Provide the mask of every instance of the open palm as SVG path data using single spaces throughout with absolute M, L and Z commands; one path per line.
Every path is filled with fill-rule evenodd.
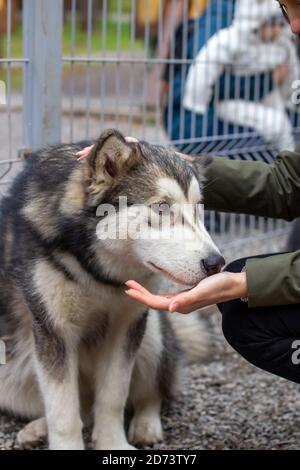
M 126 284 L 129 288 L 126 292 L 131 298 L 143 303 L 150 307 L 155 309 L 164 310 L 172 312 L 176 311 L 182 313 L 189 313 L 195 310 L 209 306 L 218 303 L 238 298 L 247 296 L 247 285 L 245 273 L 236 273 L 222 272 L 204 279 L 197 285 L 191 289 L 186 290 L 175 293 L 165 294 L 153 294 L 134 280 L 127 281 Z

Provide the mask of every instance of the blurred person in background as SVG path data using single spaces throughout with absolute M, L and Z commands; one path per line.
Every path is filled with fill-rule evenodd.
M 198 52 L 216 32 L 223 28 L 230 26 L 232 22 L 234 14 L 236 1 L 218 0 L 210 0 L 200 14 L 192 18 L 187 21 L 183 20 L 176 29 L 174 38 L 171 42 L 169 46 L 168 58 L 170 62 L 166 64 L 163 72 L 162 81 L 161 105 L 162 105 L 164 127 L 169 138 L 178 148 L 178 149 L 187 153 L 197 153 L 199 145 L 191 143 L 196 137 L 199 142 L 199 137 L 213 135 L 214 121 L 213 108 L 209 109 L 204 119 L 200 116 L 183 108 L 183 98 L 185 82 L 191 63 L 195 58 Z M 187 141 L 186 145 L 183 141 Z
M 197 21 L 190 21 L 186 26 L 183 22 L 178 28 L 175 35 L 175 45 L 168 57 L 178 59 L 187 59 L 193 62 L 185 65 L 180 63 L 166 66 L 163 78 L 164 103 L 163 101 L 164 126 L 169 137 L 181 151 L 196 154 L 209 151 L 213 152 L 218 141 L 223 142 L 226 155 L 226 142 L 230 143 L 230 149 L 239 148 L 244 134 L 258 135 L 250 144 L 267 148 L 270 142 L 276 149 L 293 148 L 294 142 L 291 123 L 288 117 L 290 102 L 290 89 L 292 81 L 299 77 L 299 63 L 296 47 L 288 31 L 283 25 L 278 17 L 279 7 L 273 0 L 239 0 L 231 2 L 211 1 Z M 229 137 L 234 134 L 239 136 L 238 140 Z M 278 133 L 284 136 L 283 141 L 278 139 Z M 266 156 L 261 151 L 261 156 L 264 161 Z M 219 139 L 212 138 L 219 135 Z
M 220 142 L 223 155 L 230 149 L 231 155 L 236 154 L 242 159 L 246 159 L 244 148 L 248 146 L 247 154 L 254 159 L 258 158 L 252 149 L 258 148 L 262 161 L 269 161 L 270 154 L 263 149 L 281 150 L 294 148 L 295 142 L 292 123 L 289 117 L 290 98 L 293 81 L 300 78 L 300 66 L 295 43 L 276 2 L 272 0 L 238 0 L 234 2 L 210 2 L 197 21 L 190 21 L 188 25 L 180 24 L 175 36 L 175 59 L 186 58 L 193 59 L 191 64 L 186 67 L 180 63 L 166 67 L 164 77 L 165 100 L 164 107 L 164 126 L 169 137 L 182 152 L 194 154 L 207 153 L 220 153 Z M 220 218 L 216 213 L 213 224 L 214 228 L 218 233 L 220 227 Z M 206 226 L 210 230 L 212 223 L 211 214 L 206 212 L 205 217 Z
M 278 5 L 272 0 L 238 0 L 234 20 L 231 26 L 216 33 L 199 52 L 190 68 L 186 81 L 183 100 L 185 108 L 202 116 L 206 114 L 210 106 L 213 106 L 217 117 L 225 122 L 247 129 L 263 137 L 264 141 L 275 146 L 277 150 L 293 150 L 295 146 L 292 126 L 286 109 L 287 99 L 291 96 L 292 83 L 300 77 L 300 66 L 296 46 L 283 20 L 282 15 L 278 18 L 279 12 Z M 230 77 L 230 86 L 226 86 L 226 79 L 227 73 Z
M 149 38 L 150 49 L 152 58 L 158 59 L 162 62 L 151 66 L 147 97 L 147 101 L 148 108 L 155 108 L 157 97 L 157 85 L 160 81 L 163 69 L 163 61 L 167 60 L 170 48 L 172 48 L 173 40 L 177 26 L 182 23 L 188 24 L 192 19 L 201 15 L 210 0 L 153 0 L 149 1 L 141 0 L 137 0 L 136 9 L 136 36 L 145 42 L 147 34 Z

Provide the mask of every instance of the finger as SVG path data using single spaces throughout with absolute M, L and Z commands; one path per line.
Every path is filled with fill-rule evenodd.
M 90 153 L 93 147 L 94 146 L 89 146 L 78 152 L 75 154 L 79 156 L 78 160 L 81 160 L 87 157 Z
M 86 148 L 80 151 L 76 152 L 76 155 L 81 156 L 86 155 L 87 151 Z
M 85 159 L 89 154 L 89 152 L 86 152 L 84 153 L 76 159 L 79 161 Z
M 137 282 L 133 280 L 128 280 L 130 281 L 125 282 L 125 286 L 126 285 L 131 288 L 141 292 L 149 295 L 153 295 L 153 294 Z M 170 299 L 175 297 L 182 293 L 187 292 L 191 289 L 185 289 L 185 290 L 174 293 L 170 293 L 166 294 L 160 293 L 159 296 Z
M 125 285 L 129 287 L 129 288 L 147 296 L 147 297 L 151 297 L 155 295 L 156 294 L 153 294 L 137 282 L 133 280 L 130 280 L 125 282 Z M 176 294 L 159 294 L 159 296 L 168 299 L 173 298 Z
M 185 290 L 174 293 L 166 294 L 160 293 L 159 295 L 165 298 L 171 299 L 175 299 L 176 298 L 183 293 L 188 292 L 189 288 L 188 290 Z
M 164 310 L 168 310 L 169 306 L 169 301 L 166 299 L 155 297 L 146 296 L 137 291 L 129 289 L 129 290 L 124 292 L 133 299 L 146 305 L 151 308 L 155 309 Z
M 159 295 L 164 297 L 167 298 L 174 298 L 180 295 L 190 291 L 190 289 L 184 289 L 186 290 L 178 291 L 178 292 L 163 294 L 165 293 L 159 293 Z
M 199 304 L 201 300 L 199 297 L 199 293 L 196 289 L 192 289 L 190 290 L 179 294 L 173 298 L 169 308 L 170 312 L 178 311 L 186 308 L 191 306 Z
M 77 159 L 77 161 L 80 161 L 86 158 L 87 156 L 87 154 L 86 154 L 79 156 Z
M 124 292 L 133 299 L 146 305 L 151 308 L 155 309 L 164 310 L 168 311 L 169 307 L 169 300 L 158 296 L 147 296 L 138 291 L 137 291 L 133 289 L 130 289 Z
M 197 305 L 191 305 L 183 307 L 179 307 L 174 310 L 170 310 L 170 299 L 163 296 L 145 295 L 140 292 L 133 289 L 124 292 L 130 297 L 135 300 L 147 305 L 149 307 L 155 309 L 169 311 L 173 312 L 174 311 L 178 312 L 182 314 L 187 314 L 198 309 L 200 307 Z
M 161 297 L 168 299 L 172 299 L 176 297 L 178 295 L 176 294 L 160 294 Z
M 145 288 L 140 284 L 137 282 L 133 280 L 128 280 L 130 281 L 125 282 L 126 286 L 128 286 L 130 288 L 134 289 L 138 291 L 146 294 L 151 295 L 151 293 Z
M 126 137 L 125 138 L 126 142 L 131 143 L 137 143 L 139 142 L 138 139 L 137 139 L 133 137 L 128 136 Z

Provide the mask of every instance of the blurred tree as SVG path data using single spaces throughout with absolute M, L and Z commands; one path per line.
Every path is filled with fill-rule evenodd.
M 4 57 L 4 52 L 3 37 L 6 35 L 7 31 L 7 0 L 0 0 L 0 57 Z M 19 4 L 18 0 L 12 0 L 11 6 L 12 8 L 11 24 L 11 28 L 12 32 L 15 31 L 17 22 L 17 8 Z
M 8 1 L 6 0 L 0 0 L 0 34 L 6 34 L 7 30 L 7 7 Z M 17 7 L 19 3 L 17 0 L 11 0 L 12 11 L 11 26 L 12 31 L 15 31 L 17 22 Z
M 145 24 L 148 23 L 150 28 L 150 36 L 156 39 L 158 31 L 159 11 L 162 7 L 164 25 L 169 22 L 171 14 L 174 14 L 175 22 L 172 29 L 175 29 L 178 22 L 179 22 L 183 19 L 184 13 L 187 9 L 189 17 L 195 17 L 201 14 L 210 0 L 177 0 L 176 2 L 173 0 L 137 0 L 137 8 L 136 21 L 137 37 L 144 37 Z

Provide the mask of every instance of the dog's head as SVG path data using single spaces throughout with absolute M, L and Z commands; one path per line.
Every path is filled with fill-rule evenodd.
M 136 276 L 148 270 L 165 275 L 177 282 L 188 285 L 195 284 L 207 276 L 219 272 L 224 264 L 224 260 L 205 228 L 203 219 L 202 188 L 204 181 L 204 164 L 202 160 L 182 155 L 171 149 L 142 142 L 127 141 L 117 130 L 107 130 L 102 134 L 89 155 L 83 162 L 83 171 L 87 205 L 94 208 L 99 218 L 97 233 L 103 260 L 103 249 L 126 269 L 125 279 Z

